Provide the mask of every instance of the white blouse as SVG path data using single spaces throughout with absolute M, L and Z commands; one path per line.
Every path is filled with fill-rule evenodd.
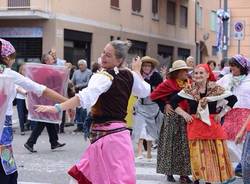
M 234 106 L 233 108 L 246 108 L 250 109 L 250 74 L 248 74 L 237 87 L 233 88 L 233 89 L 232 93 L 236 96 L 238 100 Z M 216 82 L 223 87 L 228 90 L 231 90 L 232 86 L 232 81 L 233 79 L 232 74 L 227 74 L 218 81 Z
M 21 86 L 23 88 L 27 91 L 33 92 L 34 93 L 39 96 L 41 96 L 46 88 L 46 86 L 39 84 L 26 77 L 25 77 L 19 73 L 14 71 L 9 68 L 6 68 L 3 73 L 4 74 L 13 78 L 14 82 L 14 84 Z M 8 108 L 6 114 L 11 116 L 13 114 L 12 105 L 13 107 L 12 103 L 16 95 L 16 87 L 15 90 L 11 95 L 11 99 L 9 105 L 8 103 Z
M 80 99 L 80 103 L 83 108 L 89 110 L 97 101 L 100 95 L 108 91 L 112 84 L 112 80 L 107 76 L 100 73 L 95 73 L 90 79 L 87 87 L 80 91 L 77 95 Z M 132 95 L 136 96 L 140 98 L 144 98 L 150 95 L 150 91 L 151 91 L 150 85 L 146 82 L 136 73 L 132 71 L 134 81 L 133 82 L 132 91 Z

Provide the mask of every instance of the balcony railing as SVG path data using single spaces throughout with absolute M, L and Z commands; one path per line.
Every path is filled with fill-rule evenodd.
M 50 18 L 51 14 L 51 4 L 52 0 L 0 0 L 0 19 L 13 18 L 13 19 L 18 18 L 24 18 L 28 19 L 33 18 L 38 19 L 43 18 L 47 19 Z
M 30 0 L 8 0 L 8 8 L 10 9 L 15 8 L 13 9 L 18 8 L 30 8 Z
M 51 1 L 53 0 L 0 0 L 0 10 L 15 10 L 22 9 L 37 10 L 45 12 L 51 12 Z

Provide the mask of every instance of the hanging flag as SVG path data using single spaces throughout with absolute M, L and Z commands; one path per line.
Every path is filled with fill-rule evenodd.
M 216 38 L 216 44 L 215 44 L 216 46 L 218 51 L 221 51 L 222 50 L 223 36 L 223 19 L 224 11 L 223 9 L 219 9 L 218 11 L 217 9 L 217 23 Z

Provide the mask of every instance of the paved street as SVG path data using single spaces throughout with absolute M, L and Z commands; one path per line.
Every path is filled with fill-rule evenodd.
M 66 173 L 69 168 L 79 159 L 84 149 L 86 148 L 87 144 L 84 140 L 81 134 L 75 134 L 71 133 L 72 127 L 66 129 L 66 134 L 60 134 L 60 142 L 65 142 L 68 144 L 63 148 L 56 151 L 51 151 L 46 131 L 40 136 L 37 143 L 35 148 L 37 149 L 38 153 L 31 154 L 27 150 L 23 148 L 23 144 L 27 139 L 30 132 L 24 136 L 19 135 L 18 131 L 16 131 L 14 139 L 14 150 L 19 172 L 19 178 L 20 184 L 69 184 L 69 178 Z M 167 184 L 165 176 L 161 175 L 155 173 L 156 154 L 154 151 L 154 159 L 150 162 L 146 160 L 136 160 L 137 184 Z M 239 184 L 243 182 L 238 181 L 234 183 Z
M 23 146 L 29 136 L 30 132 L 28 132 L 23 136 L 20 135 L 17 123 L 17 120 L 14 115 L 14 127 L 15 131 L 14 140 L 14 154 L 17 162 L 19 174 L 19 184 L 69 184 L 69 178 L 67 175 L 67 170 L 78 160 L 79 160 L 83 152 L 86 148 L 88 144 L 83 138 L 82 134 L 76 134 L 72 133 L 74 127 L 69 127 L 65 128 L 66 132 L 65 134 L 59 134 L 59 141 L 67 143 L 65 147 L 55 151 L 51 151 L 50 146 L 48 139 L 47 131 L 45 130 L 39 138 L 35 148 L 38 152 L 32 154 L 27 151 Z M 166 180 L 165 175 L 156 174 L 155 170 L 156 166 L 156 150 L 153 153 L 153 159 L 150 161 L 145 160 L 147 159 L 137 160 L 136 161 L 137 184 L 170 184 Z M 242 180 L 238 180 L 232 184 L 241 184 Z
M 39 153 L 29 153 L 23 146 L 29 135 L 22 136 L 17 133 L 14 138 L 14 150 L 19 172 L 19 181 L 25 182 L 29 182 L 34 183 L 34 182 L 54 184 L 69 184 L 69 179 L 66 173 L 67 171 L 80 157 L 87 144 L 86 143 L 83 138 L 80 134 L 73 135 L 67 132 L 66 134 L 60 135 L 60 142 L 66 142 L 67 144 L 65 147 L 55 151 L 51 151 L 47 133 L 46 130 L 39 138 L 37 143 L 35 147 Z

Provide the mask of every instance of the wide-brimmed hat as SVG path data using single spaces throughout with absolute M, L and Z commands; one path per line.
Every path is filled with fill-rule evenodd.
M 141 58 L 141 62 L 144 63 L 151 63 L 155 68 L 158 64 L 159 66 L 159 61 L 155 59 L 148 56 L 145 56 Z
M 181 60 L 177 60 L 175 61 L 174 61 L 171 68 L 170 68 L 168 73 L 169 73 L 179 70 L 189 70 L 194 69 L 192 67 L 188 67 L 185 61 Z

